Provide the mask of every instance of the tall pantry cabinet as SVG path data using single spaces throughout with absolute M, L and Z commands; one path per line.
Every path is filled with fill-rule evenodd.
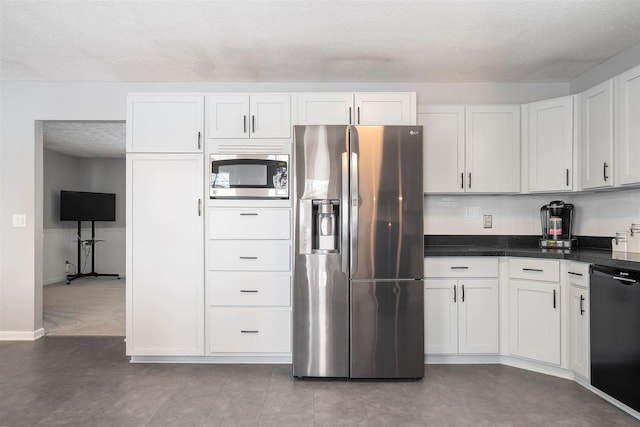
M 204 174 L 202 143 L 204 116 L 204 96 L 182 95 L 145 95 L 129 95 L 127 102 L 127 232 L 126 236 L 127 256 L 127 287 L 126 292 L 127 326 L 127 354 L 133 356 L 204 356 L 204 216 L 203 212 Z

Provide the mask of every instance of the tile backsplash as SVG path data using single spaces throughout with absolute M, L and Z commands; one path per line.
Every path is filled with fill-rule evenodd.
M 554 194 L 502 195 L 428 195 L 424 197 L 424 234 L 444 234 L 457 235 L 461 234 L 514 235 L 541 235 L 540 219 L 540 207 L 553 200 L 562 200 L 575 205 L 574 234 L 580 236 L 590 236 L 611 237 L 618 231 L 629 229 L 631 222 L 640 223 L 640 188 L 610 191 Z M 483 215 L 492 215 L 493 228 L 483 228 Z

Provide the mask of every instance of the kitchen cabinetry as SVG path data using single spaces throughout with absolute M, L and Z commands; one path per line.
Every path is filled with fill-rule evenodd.
M 568 96 L 534 103 L 528 105 L 528 140 L 529 190 L 533 192 L 562 191 L 571 190 L 573 186 L 573 104 L 574 100 L 573 96 Z
M 131 95 L 127 97 L 126 152 L 179 152 L 183 153 L 196 152 L 202 152 L 203 140 L 204 96 L 198 95 Z
M 569 291 L 569 366 L 571 370 L 588 380 L 590 376 L 590 342 L 589 338 L 590 312 L 589 283 L 589 264 L 577 262 L 567 262 L 565 276 L 566 283 L 570 286 Z
M 126 235 L 127 255 L 127 354 L 134 356 L 195 356 L 204 354 L 204 272 L 202 199 L 203 189 L 203 159 L 201 154 L 135 154 L 127 153 L 127 230 Z
M 581 147 L 582 189 L 609 187 L 613 185 L 613 89 L 612 80 L 609 80 L 585 91 L 581 95 Z
M 298 111 L 296 124 L 303 125 L 347 125 L 351 124 L 362 125 L 416 125 L 416 93 L 396 92 L 350 93 L 302 93 L 298 95 L 297 100 Z
M 640 184 L 640 83 L 640 65 L 618 76 L 615 80 L 616 92 L 616 107 L 615 111 L 616 123 L 615 141 L 616 145 L 616 170 L 618 178 L 617 185 Z
M 254 95 L 238 94 L 211 94 L 206 97 L 206 139 L 232 138 L 291 138 L 291 97 L 287 94 L 258 94 Z
M 559 261 L 551 260 L 514 258 L 509 260 L 510 316 L 510 354 L 556 365 L 561 364 L 560 355 L 560 284 Z
M 516 193 L 520 191 L 520 107 L 516 105 L 435 106 L 420 106 L 418 114 L 418 123 L 424 126 L 424 188 L 426 193 Z
M 426 278 L 425 283 L 425 354 L 497 354 L 499 350 L 498 296 L 498 259 L 462 258 L 426 258 L 425 263 Z
M 291 352 L 290 336 L 291 332 L 291 208 L 247 207 L 243 208 L 223 207 L 209 208 L 209 222 L 207 250 L 207 353 L 211 355 L 246 354 L 286 354 Z

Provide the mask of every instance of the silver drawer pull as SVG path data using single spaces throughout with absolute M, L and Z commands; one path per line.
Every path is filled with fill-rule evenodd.
M 243 293 L 258 293 L 258 290 L 249 290 L 241 289 L 240 292 Z
M 240 213 L 240 216 L 258 216 L 258 213 Z
M 239 259 L 246 260 L 256 260 L 259 258 L 255 256 L 240 256 Z
M 538 272 L 542 272 L 545 270 L 541 269 L 524 268 L 522 268 L 523 271 Z
M 465 270 L 469 268 L 468 266 L 451 266 L 450 269 L 453 270 Z
M 577 273 L 569 271 L 568 274 L 576 276 L 578 276 L 582 277 L 584 275 L 580 273 Z
M 633 284 L 637 283 L 637 281 L 633 279 L 626 278 L 617 276 L 615 276 L 612 278 L 623 282 L 624 282 L 628 283 Z
M 259 333 L 259 330 L 241 330 L 240 332 L 244 334 L 255 334 Z

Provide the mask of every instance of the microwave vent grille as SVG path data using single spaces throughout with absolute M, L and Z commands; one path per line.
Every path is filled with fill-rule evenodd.
M 282 144 L 263 144 L 265 143 L 257 144 L 254 143 L 250 144 L 246 144 L 230 143 L 226 144 L 216 143 L 213 148 L 212 153 L 225 154 L 256 153 L 254 154 L 267 154 L 287 152 L 287 148 Z

